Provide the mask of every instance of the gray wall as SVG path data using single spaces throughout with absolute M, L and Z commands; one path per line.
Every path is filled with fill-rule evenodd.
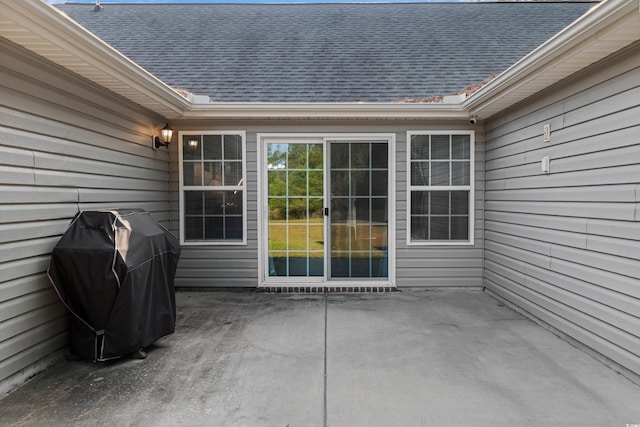
M 53 291 L 46 275 L 51 251 L 74 214 L 80 210 L 122 207 L 139 207 L 150 211 L 159 220 L 168 224 L 169 214 L 169 157 L 166 151 L 152 151 L 149 136 L 164 123 L 160 117 L 151 115 L 65 71 L 33 57 L 20 48 L 0 38 L 0 388 L 20 375 L 29 375 L 29 370 L 23 370 L 66 344 L 66 311 Z
M 622 52 L 547 91 L 542 95 L 487 121 L 486 125 L 485 262 L 484 284 L 492 291 L 635 373 L 640 373 L 640 46 Z M 540 172 L 540 161 L 545 155 L 551 158 L 551 173 L 546 175 Z M 543 142 L 542 132 L 544 123 L 551 123 L 551 142 Z
M 483 215 L 483 182 L 484 148 L 482 127 L 478 126 L 470 128 L 466 122 L 426 121 L 324 121 L 320 120 L 292 122 L 286 121 L 232 121 L 223 122 L 218 121 L 190 121 L 174 122 L 174 128 L 186 131 L 223 130 L 245 130 L 247 134 L 248 204 L 248 246 L 185 246 L 182 251 L 176 282 L 177 287 L 256 287 L 258 283 L 257 198 L 257 133 L 396 133 L 396 194 L 397 210 L 396 215 L 397 283 L 398 287 L 437 287 L 441 286 L 468 287 L 482 287 Z M 406 130 L 466 130 L 476 130 L 476 161 L 475 246 L 406 246 L 406 191 L 407 179 L 406 148 Z M 172 149 L 172 226 L 175 234 L 179 234 L 179 197 L 177 143 Z

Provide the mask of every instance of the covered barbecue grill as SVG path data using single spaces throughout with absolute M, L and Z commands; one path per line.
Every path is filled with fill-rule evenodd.
M 82 211 L 77 214 L 53 251 L 48 274 L 54 288 L 71 313 L 69 334 L 71 354 L 88 360 L 101 361 L 132 354 L 144 355 L 142 350 L 159 339 L 174 332 L 176 315 L 174 278 L 180 253 L 179 241 L 147 212 L 140 210 L 116 210 L 110 211 Z

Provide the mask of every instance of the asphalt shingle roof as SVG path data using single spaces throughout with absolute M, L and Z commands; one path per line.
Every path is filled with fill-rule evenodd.
M 102 12 L 93 12 L 93 4 L 66 4 L 57 6 L 82 25 L 169 85 L 225 102 L 348 102 L 352 101 L 383 102 L 405 99 L 417 99 L 453 93 L 506 69 L 587 11 L 593 2 L 534 3 L 530 2 L 506 3 L 495 3 L 220 4 L 104 4 Z

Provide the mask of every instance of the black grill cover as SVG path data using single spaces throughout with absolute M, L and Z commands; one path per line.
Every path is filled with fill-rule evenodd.
M 174 332 L 176 315 L 174 278 L 180 253 L 180 245 L 174 236 L 147 212 L 140 210 L 119 210 L 115 211 L 81 211 L 74 217 L 69 227 L 54 249 L 48 272 L 49 278 L 60 298 L 70 311 L 70 353 L 97 362 L 130 354 L 152 344 L 159 339 Z

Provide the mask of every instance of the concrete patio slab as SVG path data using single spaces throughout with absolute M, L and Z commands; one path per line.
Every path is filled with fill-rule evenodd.
M 250 293 L 209 292 L 203 293 L 179 293 L 177 295 L 178 317 L 175 334 L 165 338 L 149 349 L 146 360 L 121 359 L 113 362 L 99 363 L 62 361 L 0 401 L 0 425 L 51 426 L 184 426 L 323 425 L 324 325 L 325 303 L 323 296 L 286 296 Z
M 328 425 L 335 426 L 624 426 L 640 419 L 640 388 L 574 347 L 484 293 L 432 291 L 428 292 L 405 292 L 391 295 L 329 296 L 328 312 L 327 373 Z
M 0 424 L 32 426 L 70 425 L 87 426 L 386 426 L 613 426 L 640 423 L 640 387 L 485 294 L 466 291 L 415 291 L 380 294 L 272 294 L 241 292 L 179 292 L 177 332 L 153 345 L 146 360 L 123 359 L 109 363 L 61 362 L 0 400 Z

